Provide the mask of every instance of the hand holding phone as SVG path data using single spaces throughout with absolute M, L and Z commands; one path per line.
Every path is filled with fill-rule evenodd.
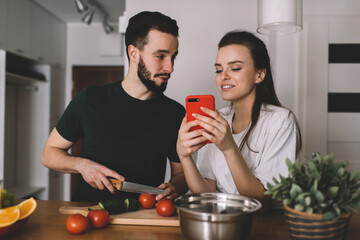
M 210 116 L 204 113 L 200 108 L 200 107 L 204 107 L 208 108 L 212 110 L 215 110 L 215 101 L 214 96 L 210 95 L 191 95 L 186 97 L 186 102 L 187 122 L 197 120 L 192 116 L 194 112 L 195 113 L 209 117 L 211 117 Z M 191 129 L 190 131 L 201 129 L 203 128 L 201 126 L 197 126 L 192 128 Z M 210 141 L 206 141 L 206 143 L 211 143 Z

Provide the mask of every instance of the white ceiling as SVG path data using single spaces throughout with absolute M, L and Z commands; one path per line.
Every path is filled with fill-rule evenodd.
M 63 21 L 67 23 L 75 23 L 80 22 L 85 13 L 79 14 L 76 9 L 75 0 L 32 0 L 56 16 Z M 96 0 L 103 8 L 104 10 L 108 12 L 109 16 L 109 22 L 117 25 L 119 16 L 122 16 L 125 9 L 125 0 Z M 98 12 L 95 12 L 92 22 L 102 22 L 102 15 Z M 95 0 L 83 0 L 91 9 L 91 3 Z

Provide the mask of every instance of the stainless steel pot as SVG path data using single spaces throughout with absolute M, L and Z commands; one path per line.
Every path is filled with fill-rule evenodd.
M 257 200 L 242 196 L 222 193 L 201 193 L 199 194 L 188 194 L 178 197 L 173 201 L 173 205 L 178 209 L 181 229 L 186 238 L 192 240 L 222 240 L 243 239 L 247 239 L 251 230 L 252 220 L 252 213 L 260 209 L 262 204 Z

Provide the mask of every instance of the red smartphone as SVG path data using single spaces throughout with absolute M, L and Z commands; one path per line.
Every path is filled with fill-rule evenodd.
M 187 118 L 187 122 L 193 121 L 196 119 L 191 115 L 194 113 L 210 117 L 210 116 L 204 113 L 200 108 L 201 107 L 205 107 L 210 109 L 215 110 L 215 100 L 214 96 L 210 95 L 191 95 L 186 97 L 186 106 Z M 203 128 L 201 126 L 197 126 L 192 128 L 191 129 L 190 131 Z M 211 143 L 210 141 L 206 141 L 206 143 Z

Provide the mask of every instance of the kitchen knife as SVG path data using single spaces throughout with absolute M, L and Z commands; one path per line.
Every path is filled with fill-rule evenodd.
M 120 181 L 116 179 L 110 178 L 108 178 L 112 184 L 117 190 L 121 191 L 137 193 L 142 193 L 157 194 L 155 195 L 165 193 L 165 190 L 145 185 L 135 183 L 124 181 Z

